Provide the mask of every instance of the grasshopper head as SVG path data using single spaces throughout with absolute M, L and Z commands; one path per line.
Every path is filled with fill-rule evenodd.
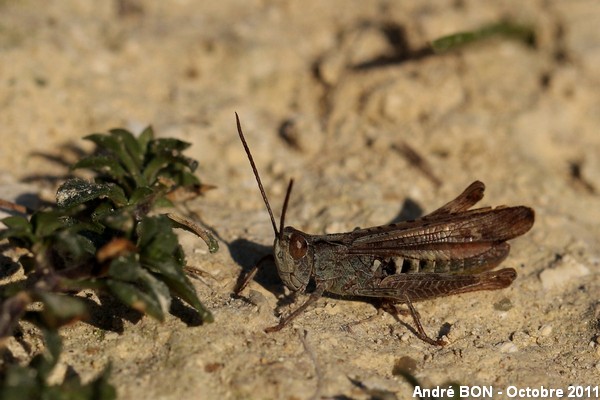
M 280 234 L 276 236 L 274 244 L 274 256 L 279 275 L 284 283 L 290 290 L 295 291 L 304 290 L 308 284 L 312 271 L 313 250 L 309 243 L 305 234 L 291 227 L 285 227 Z

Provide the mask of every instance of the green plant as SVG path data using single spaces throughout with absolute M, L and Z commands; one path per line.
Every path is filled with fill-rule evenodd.
M 25 279 L 14 281 L 0 286 L 0 346 L 13 332 L 19 320 L 28 320 L 45 331 L 54 331 L 64 324 L 87 317 L 86 306 L 75 294 L 84 289 L 91 289 L 110 294 L 128 306 L 162 321 L 169 308 L 173 295 L 181 298 L 197 311 L 203 321 L 212 322 L 212 316 L 199 300 L 192 284 L 185 273 L 185 256 L 173 229 L 180 228 L 192 231 L 205 240 L 211 253 L 217 251 L 218 245 L 212 236 L 184 217 L 174 214 L 157 214 L 152 212 L 159 206 L 171 206 L 175 197 L 200 195 L 205 187 L 193 173 L 198 163 L 182 154 L 189 144 L 176 139 L 156 139 L 151 128 L 147 128 L 139 137 L 120 129 L 85 137 L 96 144 L 97 151 L 74 164 L 73 169 L 88 169 L 96 174 L 93 181 L 76 178 L 67 181 L 58 188 L 56 206 L 34 212 L 29 216 L 12 216 L 2 220 L 7 229 L 0 231 L 0 239 L 7 239 L 10 245 L 26 251 L 18 260 L 25 273 Z M 41 307 L 30 308 L 33 302 L 41 303 Z
M 108 382 L 108 377 L 110 370 L 110 365 L 97 377 L 84 385 L 77 374 L 66 374 L 61 384 L 52 385 L 48 383 L 49 376 L 57 363 L 62 346 L 60 338 L 56 332 L 44 331 L 46 349 L 44 353 L 36 355 L 26 366 L 14 365 L 9 365 L 0 377 L 0 398 L 4 400 L 43 399 L 58 399 L 81 400 L 91 399 L 102 400 L 111 400 L 116 398 L 116 391 Z
M 442 37 L 435 40 L 431 43 L 431 47 L 435 53 L 441 53 L 461 47 L 471 43 L 483 40 L 495 36 L 500 36 L 515 39 L 521 41 L 526 44 L 531 46 L 535 45 L 535 33 L 532 27 L 507 21 L 494 23 L 483 26 L 481 28 L 470 31 L 460 32 Z

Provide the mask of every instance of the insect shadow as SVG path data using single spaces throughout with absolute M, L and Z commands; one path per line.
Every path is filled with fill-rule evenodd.
M 265 246 L 243 238 L 239 238 L 227 244 L 231 256 L 236 263 L 242 267 L 242 273 L 238 276 L 238 280 L 235 287 L 239 286 L 244 278 L 256 264 L 259 261 L 272 253 L 272 246 Z M 272 268 L 263 268 L 258 271 L 254 279 L 258 283 L 277 296 L 284 294 L 284 286 L 278 274 L 273 261 L 269 260 L 265 263 L 272 263 Z

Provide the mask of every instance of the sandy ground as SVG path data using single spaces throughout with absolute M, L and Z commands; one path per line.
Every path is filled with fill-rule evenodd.
M 429 1 L 411 2 L 317 1 L 99 1 L 0 1 L 0 179 L 4 187 L 26 180 L 21 192 L 52 198 L 58 178 L 67 171 L 55 158 L 73 159 L 72 145 L 85 146 L 80 137 L 119 126 L 137 131 L 151 123 L 161 136 L 174 136 L 194 143 L 188 154 L 200 160 L 199 177 L 219 187 L 187 206 L 221 238 L 221 250 L 214 256 L 193 236 L 181 235 L 190 264 L 207 272 L 196 284 L 200 297 L 215 315 L 215 323 L 199 326 L 182 306 L 163 324 L 125 312 L 110 302 L 92 324 L 81 323 L 63 330 L 66 350 L 57 377 L 69 365 L 87 380 L 112 361 L 112 381 L 122 399 L 248 399 L 369 398 L 370 394 L 352 381 L 408 399 L 412 388 L 397 372 L 406 367 L 427 387 L 455 382 L 465 385 L 493 385 L 494 389 L 596 385 L 600 377 L 600 197 L 600 7 L 596 1 Z M 512 253 L 503 265 L 517 269 L 520 275 L 509 289 L 444 298 L 417 304 L 427 333 L 448 332 L 449 345 L 440 349 L 423 343 L 387 314 L 347 331 L 342 326 L 377 313 L 371 304 L 326 297 L 279 334 L 262 332 L 306 298 L 300 295 L 291 305 L 272 265 L 244 293 L 248 300 L 230 297 L 237 277 L 270 249 L 274 234 L 235 130 L 234 111 L 238 111 L 277 216 L 289 177 L 297 178 L 286 221 L 309 233 L 337 232 L 386 223 L 400 216 L 430 211 L 448 201 L 477 178 L 488 185 L 483 205 L 528 205 L 536 209 L 536 224 L 529 234 L 512 242 Z M 505 18 L 534 25 L 537 36 L 535 47 L 508 40 L 494 40 L 445 55 L 419 57 L 419 50 L 439 36 L 481 26 Z M 401 149 L 406 145 L 417 151 L 430 166 L 430 175 L 415 166 Z M 31 353 L 39 348 L 40 338 L 34 330 L 25 330 Z M 14 356 L 26 361 L 29 352 L 13 345 Z M 383 63 L 395 54 L 405 56 L 392 63 Z

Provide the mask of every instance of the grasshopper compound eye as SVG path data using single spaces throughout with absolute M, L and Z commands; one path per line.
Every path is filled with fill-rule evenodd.
M 289 250 L 290 254 L 294 260 L 298 260 L 302 258 L 306 255 L 308 248 L 308 244 L 303 236 L 296 233 L 292 233 L 290 237 L 289 246 Z

